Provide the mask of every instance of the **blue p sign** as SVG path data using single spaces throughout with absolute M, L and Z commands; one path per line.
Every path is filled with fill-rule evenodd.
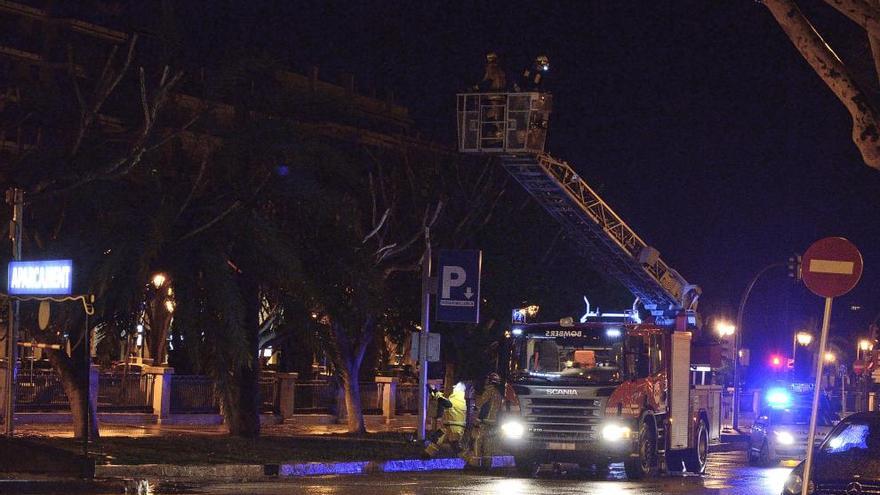
M 454 251 L 440 251 L 438 256 L 439 266 L 438 272 L 439 280 L 438 302 L 436 316 L 437 321 L 479 323 L 481 252 L 474 250 L 456 250 Z

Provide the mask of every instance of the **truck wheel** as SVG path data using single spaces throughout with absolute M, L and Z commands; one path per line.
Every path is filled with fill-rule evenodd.
M 708 428 L 705 422 L 701 419 L 698 424 L 695 437 L 695 444 L 694 448 L 689 450 L 684 459 L 687 471 L 698 474 L 702 474 L 705 470 L 707 464 L 708 456 L 709 437 Z
M 516 471 L 519 476 L 530 478 L 535 476 L 540 466 L 533 456 L 526 455 L 515 455 L 514 458 Z
M 631 457 L 626 460 L 624 464 L 627 478 L 633 480 L 654 476 L 657 468 L 656 455 L 656 435 L 653 428 L 645 421 L 641 421 L 639 427 L 638 450 L 638 458 Z

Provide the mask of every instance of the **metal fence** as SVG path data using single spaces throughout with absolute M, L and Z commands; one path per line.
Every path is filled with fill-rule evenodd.
M 279 412 L 279 391 L 279 381 L 274 375 L 265 375 L 260 377 L 259 381 L 259 385 L 261 405 L 261 412 L 268 413 Z
M 153 388 L 155 375 L 135 373 L 103 373 L 99 375 L 98 392 L 98 401 L 97 406 L 99 411 L 118 412 L 152 412 Z
M 299 381 L 294 384 L 294 404 L 293 409 L 294 413 L 330 413 L 334 411 L 336 407 L 337 395 L 338 391 L 334 381 L 317 380 L 313 381 Z
M 418 384 L 397 384 L 396 405 L 396 410 L 397 414 L 416 414 L 418 410 Z
M 213 381 L 210 377 L 198 375 L 173 375 L 171 382 L 171 396 L 170 413 L 175 414 L 193 414 L 200 413 L 204 414 L 219 413 L 219 401 L 214 389 Z
M 364 414 L 382 414 L 382 410 L 383 388 L 386 384 L 374 382 L 361 382 L 360 384 L 361 409 Z
M 64 391 L 60 377 L 53 370 L 23 369 L 16 376 L 16 410 L 25 412 L 30 411 L 69 411 L 69 400 Z

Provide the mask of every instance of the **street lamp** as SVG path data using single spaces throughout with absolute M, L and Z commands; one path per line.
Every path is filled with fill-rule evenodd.
M 872 349 L 872 345 L 869 339 L 862 339 L 858 342 L 857 351 L 857 360 L 859 360 L 859 351 L 863 351 L 861 352 L 864 353 Z
M 753 276 L 742 295 L 738 309 L 735 327 L 739 329 L 734 339 L 734 355 L 737 357 L 742 346 L 743 322 L 744 309 L 750 293 L 762 275 L 768 271 L 777 267 L 786 266 L 786 263 L 777 262 L 769 264 L 764 267 Z M 739 393 L 740 381 L 739 359 L 734 359 L 734 371 L 733 424 L 734 430 L 738 430 L 739 407 L 740 397 Z
M 836 361 L 836 357 L 834 353 L 830 352 L 826 352 L 824 356 L 824 359 L 826 363 L 833 363 Z
M 164 284 L 166 280 L 166 276 L 162 273 L 158 273 L 153 276 L 152 281 L 153 285 L 157 288 L 159 288 Z
M 721 320 L 715 323 L 715 330 L 721 339 L 734 335 L 736 328 L 733 324 L 727 321 Z
M 805 331 L 796 332 L 793 338 L 792 364 L 794 364 L 796 357 L 797 345 L 808 346 L 812 342 L 813 336 L 809 333 Z

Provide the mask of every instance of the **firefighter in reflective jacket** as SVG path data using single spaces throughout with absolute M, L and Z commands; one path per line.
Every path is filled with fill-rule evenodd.
M 436 455 L 444 448 L 450 448 L 455 454 L 459 449 L 459 443 L 464 433 L 466 408 L 465 385 L 458 382 L 447 399 L 440 392 L 432 393 L 432 399 L 436 400 L 438 415 L 442 407 L 442 423 L 439 438 L 433 439 L 425 449 L 425 453 L 432 457 Z
M 471 433 L 472 443 L 471 449 L 464 456 L 467 462 L 471 466 L 479 467 L 487 445 L 494 436 L 498 413 L 502 405 L 503 399 L 500 389 L 501 379 L 497 373 L 493 372 L 486 376 L 483 390 L 475 402 L 477 417 Z

